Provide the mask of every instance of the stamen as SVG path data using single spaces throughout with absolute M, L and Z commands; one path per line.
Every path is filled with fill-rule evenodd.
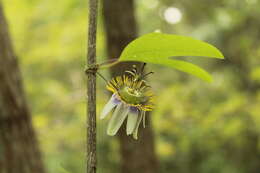
M 137 69 L 136 65 L 133 65 L 133 70 L 132 70 L 136 75 L 137 73 Z
M 129 73 L 130 74 L 134 77 L 136 74 L 134 72 L 130 71 L 125 71 L 125 73 Z
M 142 79 L 149 75 L 155 73 L 153 72 L 149 72 L 141 76 Z
M 141 69 L 140 73 L 141 75 L 144 71 L 144 69 L 146 65 L 146 63 L 143 63 L 143 65 Z

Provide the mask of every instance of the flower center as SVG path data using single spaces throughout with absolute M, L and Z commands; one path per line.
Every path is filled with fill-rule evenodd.
M 134 104 L 134 105 L 139 104 L 143 104 L 147 102 L 148 101 L 148 97 L 144 95 L 144 93 L 138 89 L 132 88 L 127 86 L 125 87 L 124 87 L 118 92 L 122 99 L 123 100 L 127 103 Z

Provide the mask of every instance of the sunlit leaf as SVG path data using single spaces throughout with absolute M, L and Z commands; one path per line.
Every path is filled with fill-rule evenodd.
M 216 58 L 223 59 L 224 57 L 218 49 L 211 45 L 205 42 L 198 40 L 196 40 L 190 37 L 176 35 L 157 33 L 150 33 L 145 35 L 138 38 L 127 45 L 120 56 L 119 61 L 139 61 L 149 63 L 158 64 L 174 68 L 179 70 L 196 76 L 202 79 L 207 81 L 211 81 L 210 75 L 205 71 L 197 66 L 190 63 L 178 60 L 173 60 L 169 57 L 192 56 L 196 56 L 212 58 Z
M 183 72 L 185 72 L 191 74 L 204 80 L 208 82 L 212 82 L 212 78 L 210 74 L 206 71 L 198 66 L 191 63 L 179 60 L 168 59 L 164 59 L 162 62 L 158 61 L 156 64 L 167 66 L 173 68 L 174 68 Z

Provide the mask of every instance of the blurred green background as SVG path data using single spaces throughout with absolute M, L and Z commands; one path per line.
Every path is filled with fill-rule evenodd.
M 184 0 L 135 0 L 136 16 L 139 27 L 139 35 L 158 30 L 166 33 L 181 34 L 207 41 L 220 49 L 226 57 L 224 61 L 202 58 L 193 58 L 189 57 L 185 59 L 201 66 L 209 71 L 213 76 L 214 82 L 210 84 L 204 82 L 194 77 L 168 68 L 152 65 L 146 67 L 156 73 L 149 78 L 156 96 L 156 109 L 152 114 L 157 156 L 160 164 L 160 172 L 170 172 L 187 173 L 191 171 L 203 173 L 247 173 L 260 172 L 260 47 L 259 43 L 260 33 L 260 0 L 198 0 L 194 1 Z M 85 109 L 86 81 L 84 70 L 86 56 L 87 22 L 87 2 L 80 0 L 3 0 L 4 7 L 13 41 L 20 62 L 27 94 L 27 98 L 32 112 L 34 125 L 37 131 L 46 166 L 50 173 L 72 172 L 71 173 L 83 172 L 85 168 Z M 119 154 L 119 145 L 116 137 L 110 137 L 106 135 L 107 120 L 102 121 L 98 120 L 98 173 L 117 173 L 120 161 Z M 97 53 L 99 63 L 106 58 L 104 28 L 102 22 L 102 15 L 99 15 Z M 109 97 L 102 80 L 98 77 L 98 95 L 97 112 L 99 113 Z M 102 71 L 105 77 L 109 78 L 109 71 Z

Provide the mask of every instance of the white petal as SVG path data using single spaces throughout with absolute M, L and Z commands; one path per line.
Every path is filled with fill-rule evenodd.
M 126 131 L 127 135 L 128 135 L 132 134 L 135 128 L 138 121 L 138 117 L 139 117 L 138 113 L 131 113 L 131 110 L 128 114 L 127 122 L 127 126 Z
M 117 107 L 110 120 L 108 125 L 107 134 L 111 136 L 115 135 L 123 123 L 129 111 L 129 106 L 126 105 L 122 103 L 120 103 Z
M 117 105 L 114 101 L 115 97 L 114 99 L 114 95 L 112 95 L 112 96 L 108 102 L 103 109 L 101 114 L 100 119 L 104 119 L 115 106 Z
M 137 141 L 138 137 L 138 129 L 142 119 L 144 111 L 143 110 L 139 116 L 138 115 L 138 120 L 136 124 L 136 126 L 134 130 L 133 135 L 134 139 L 136 139 Z

